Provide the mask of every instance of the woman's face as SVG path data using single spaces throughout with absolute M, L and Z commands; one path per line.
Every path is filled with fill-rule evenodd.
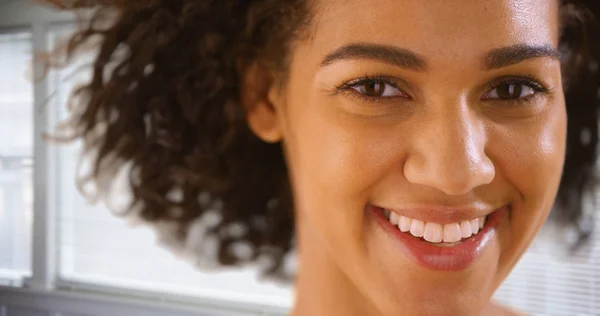
M 548 215 L 558 188 L 565 154 L 566 116 L 558 54 L 558 1 L 538 0 L 429 0 L 317 0 L 312 26 L 292 51 L 288 81 L 282 93 L 271 93 L 275 124 L 269 124 L 281 134 L 292 178 L 300 243 L 300 274 L 303 267 L 303 255 L 320 254 L 320 260 L 335 266 L 365 299 L 364 303 L 386 315 L 415 315 L 440 312 L 450 315 L 468 315 L 482 308 L 528 246 Z M 487 216 L 483 230 L 473 235 L 480 225 L 473 220 Z

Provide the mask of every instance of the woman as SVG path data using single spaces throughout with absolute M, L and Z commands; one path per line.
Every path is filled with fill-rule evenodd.
M 210 1 L 192 0 L 94 1 L 73 2 L 64 9 L 95 5 L 99 10 L 86 29 L 70 40 L 70 55 L 91 37 L 102 39 L 91 82 L 77 91 L 71 119 L 77 135 L 96 159 L 91 181 L 107 192 L 118 169 L 128 165 L 134 198 L 131 207 L 150 223 L 176 223 L 183 242 L 191 222 L 216 209 L 221 220 L 210 231 L 219 241 L 219 262 L 226 265 L 271 258 L 268 273 L 280 272 L 284 255 L 294 247 L 299 251 L 293 316 L 346 315 L 501 315 L 514 313 L 492 302 L 490 298 L 534 238 L 557 199 L 558 218 L 575 224 L 581 212 L 581 197 L 591 187 L 595 160 L 600 56 L 597 17 L 600 10 L 597 1 L 497 0 L 429 1 L 415 0 L 304 0 Z M 234 251 L 239 242 L 252 246 L 249 257 Z M 116 12 L 116 22 L 107 28 L 101 22 Z

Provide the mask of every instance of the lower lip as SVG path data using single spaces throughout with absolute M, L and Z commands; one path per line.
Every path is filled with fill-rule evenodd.
M 397 227 L 392 225 L 385 216 L 380 208 L 368 206 L 367 213 L 375 218 L 376 222 L 380 224 L 384 230 L 393 235 L 399 242 L 399 247 L 403 253 L 409 257 L 415 263 L 427 269 L 445 271 L 459 271 L 467 268 L 479 257 L 495 235 L 496 231 L 496 227 L 500 222 L 508 213 L 508 206 L 503 207 L 488 215 L 485 225 L 477 234 L 451 247 L 437 246 L 419 238 L 415 237 L 408 233 L 401 232 Z

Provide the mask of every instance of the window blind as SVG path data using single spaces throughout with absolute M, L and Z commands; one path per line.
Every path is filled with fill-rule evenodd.
M 0 279 L 18 279 L 31 274 L 31 237 L 33 197 L 32 191 L 33 117 L 33 89 L 32 84 L 27 75 L 31 68 L 31 34 L 26 32 L 0 34 Z

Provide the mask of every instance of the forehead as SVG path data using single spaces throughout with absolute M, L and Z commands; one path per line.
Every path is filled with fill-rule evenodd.
M 558 1 L 548 0 L 317 0 L 315 8 L 312 48 L 322 53 L 348 43 L 365 42 L 392 45 L 412 50 L 434 61 L 437 59 L 446 61 L 454 57 L 462 59 L 480 57 L 482 53 L 495 48 L 521 44 L 549 44 L 556 47 L 558 43 Z

